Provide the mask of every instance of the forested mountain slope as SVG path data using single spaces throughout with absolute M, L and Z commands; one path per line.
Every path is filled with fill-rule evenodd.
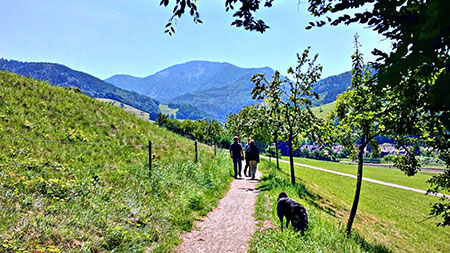
M 0 70 L 7 71 L 40 80 L 47 81 L 52 84 L 57 86 L 66 87 L 70 86 L 79 88 L 85 94 L 92 97 L 105 98 L 112 99 L 139 109 L 150 114 L 154 119 L 159 111 L 158 106 L 159 102 L 152 98 L 130 91 L 121 89 L 99 79 L 91 75 L 78 71 L 72 69 L 63 65 L 53 63 L 31 62 L 22 62 L 11 60 L 0 59 Z

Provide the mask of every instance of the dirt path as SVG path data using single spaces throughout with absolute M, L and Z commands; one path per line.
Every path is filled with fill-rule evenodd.
M 250 238 L 257 228 L 257 223 L 253 215 L 257 193 L 256 186 L 259 180 L 251 180 L 245 178 L 241 179 L 235 179 L 231 184 L 230 189 L 224 198 L 220 201 L 219 205 L 216 209 L 209 213 L 205 219 L 196 223 L 197 228 L 181 236 L 183 241 L 176 249 L 177 252 L 246 252 Z M 257 170 L 256 179 L 260 179 L 261 175 Z
M 363 177 L 362 180 L 365 181 L 396 188 L 407 190 L 424 194 L 428 193 L 424 190 L 419 189 L 395 184 L 369 178 Z M 300 166 L 322 171 L 326 172 L 340 175 L 349 177 L 356 178 L 356 175 L 335 171 L 318 167 L 299 163 L 294 162 L 294 164 Z M 433 196 L 434 196 L 450 198 L 450 196 L 448 195 L 437 193 L 439 194 L 429 194 Z M 289 163 L 289 161 L 284 160 L 280 159 L 279 161 L 285 163 Z M 263 156 L 261 156 L 262 158 L 269 159 L 269 157 Z

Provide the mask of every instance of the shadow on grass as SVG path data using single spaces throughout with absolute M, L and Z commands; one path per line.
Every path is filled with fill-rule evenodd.
M 323 199 L 319 194 L 315 194 L 308 190 L 304 183 L 302 179 L 296 177 L 296 184 L 292 185 L 289 174 L 281 170 L 275 169 L 277 168 L 272 168 L 268 175 L 263 176 L 259 185 L 257 189 L 261 191 L 270 191 L 274 189 L 280 189 L 280 193 L 286 189 L 293 188 L 299 198 L 305 199 L 308 203 L 316 208 L 333 216 L 336 217 L 336 213 L 334 209 L 322 206 L 317 203 Z
M 267 162 L 270 172 L 268 177 L 273 177 L 266 179 L 270 181 L 274 176 L 279 178 L 282 177 L 282 179 L 277 180 L 283 180 L 284 182 L 273 187 L 267 190 L 275 188 L 288 189 L 286 188 L 295 187 L 299 198 L 303 198 L 307 201 L 309 205 L 311 205 L 320 210 L 334 217 L 338 217 L 339 216 L 336 212 L 335 206 L 331 204 L 329 200 L 325 199 L 319 194 L 310 192 L 305 185 L 304 181 L 300 178 L 296 177 L 296 186 L 291 185 L 290 174 L 281 169 L 277 169 L 275 164 L 272 162 Z
M 356 232 L 352 232 L 351 237 L 354 241 L 360 245 L 365 251 L 370 252 L 383 253 L 387 253 L 394 252 L 388 248 L 387 247 L 380 244 L 373 244 L 368 242 L 361 236 Z

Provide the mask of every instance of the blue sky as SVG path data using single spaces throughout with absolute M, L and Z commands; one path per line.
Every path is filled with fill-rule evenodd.
M 194 60 L 202 60 L 228 62 L 241 67 L 262 67 L 267 66 L 285 73 L 287 68 L 295 65 L 296 53 L 301 53 L 307 46 L 311 46 L 311 52 L 320 54 L 318 61 L 324 68 L 322 77 L 338 74 L 351 69 L 350 57 L 353 51 L 353 35 L 359 33 L 366 61 L 375 59 L 369 52 L 375 47 L 385 50 L 389 48 L 389 41 L 383 41 L 381 36 L 360 25 L 316 28 L 308 31 L 303 28 L 313 19 L 306 11 L 307 3 L 297 4 L 297 0 L 276 0 L 272 8 L 259 11 L 256 16 L 263 19 L 271 28 L 263 34 L 247 31 L 229 25 L 233 22 L 232 13 L 225 12 L 224 1 L 198 0 L 197 4 L 203 24 L 195 25 L 187 14 L 177 23 L 175 36 L 164 35 L 164 27 L 171 14 L 172 8 L 159 7 L 160 0 L 2 0 L 0 3 L 0 57 L 24 61 L 39 61 L 59 63 L 104 79 L 116 74 L 127 74 L 141 77 L 149 75 L 172 65 Z

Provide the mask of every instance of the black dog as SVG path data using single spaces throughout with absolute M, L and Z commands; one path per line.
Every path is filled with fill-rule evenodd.
M 283 217 L 286 217 L 287 222 L 286 225 L 286 229 L 288 226 L 290 221 L 292 221 L 292 225 L 295 230 L 298 231 L 300 230 L 302 235 L 304 235 L 304 231 L 308 228 L 308 217 L 305 208 L 294 200 L 289 198 L 286 193 L 283 192 L 278 196 L 277 213 L 281 223 L 281 228 L 283 231 Z

